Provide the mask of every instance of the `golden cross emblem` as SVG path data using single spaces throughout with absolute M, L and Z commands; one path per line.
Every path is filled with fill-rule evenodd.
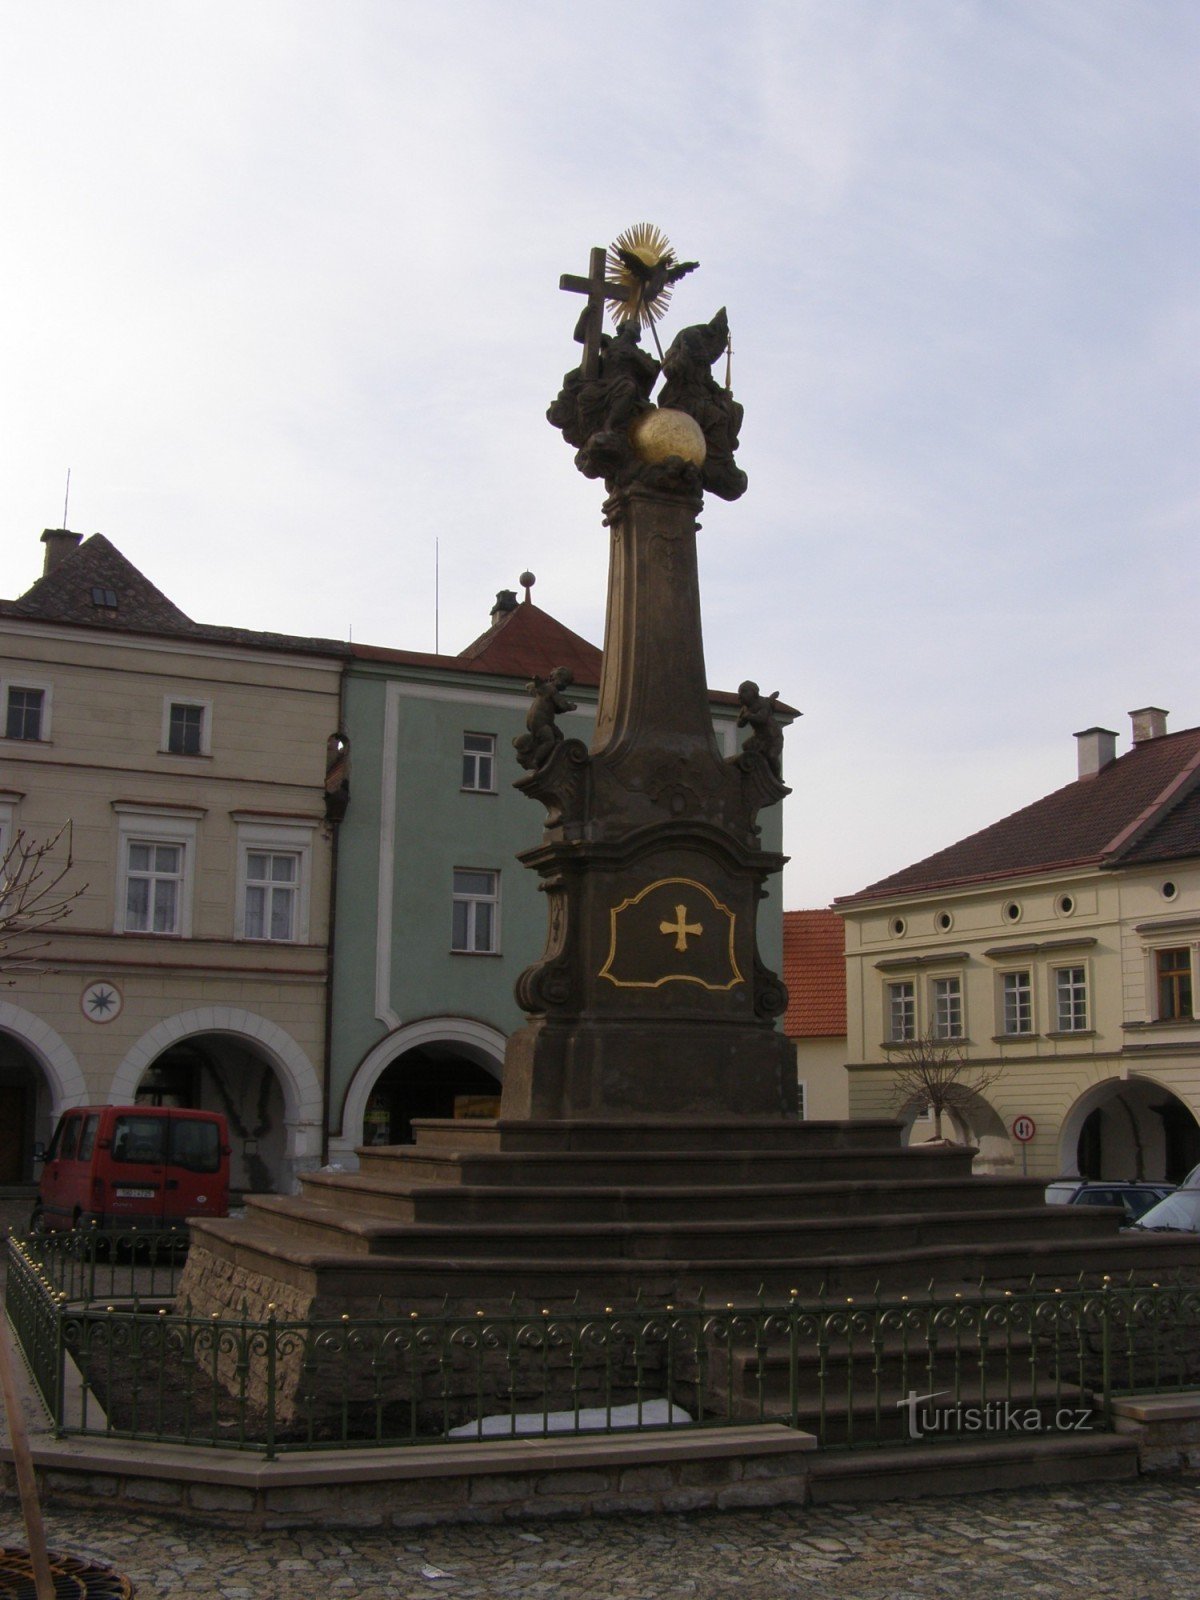
M 687 915 L 685 906 L 681 904 L 676 906 L 676 923 L 671 923 L 664 920 L 660 924 L 660 932 L 664 934 L 675 934 L 675 951 L 686 952 L 688 935 L 699 936 L 703 933 L 703 926 L 699 924 L 689 924 L 686 919 Z

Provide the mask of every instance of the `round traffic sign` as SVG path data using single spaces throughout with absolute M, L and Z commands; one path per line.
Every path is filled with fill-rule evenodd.
M 1020 1115 L 1014 1119 L 1012 1126 L 1012 1135 L 1018 1142 L 1027 1143 L 1034 1138 L 1036 1131 L 1036 1125 L 1033 1119 L 1026 1115 Z

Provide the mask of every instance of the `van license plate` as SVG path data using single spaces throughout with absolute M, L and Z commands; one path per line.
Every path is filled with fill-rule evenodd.
M 137 1187 L 135 1188 L 117 1188 L 115 1192 L 116 1198 L 141 1199 L 153 1199 L 156 1192 L 153 1187 Z

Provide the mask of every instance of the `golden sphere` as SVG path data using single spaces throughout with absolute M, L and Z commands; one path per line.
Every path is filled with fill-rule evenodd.
M 630 427 L 630 438 L 637 457 L 648 463 L 661 463 L 672 455 L 698 466 L 702 465 L 706 455 L 706 444 L 703 432 L 696 420 L 685 412 L 669 408 L 654 408 L 641 414 Z

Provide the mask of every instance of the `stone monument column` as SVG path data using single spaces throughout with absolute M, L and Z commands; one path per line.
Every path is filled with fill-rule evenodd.
M 726 349 L 728 326 L 723 310 L 710 323 L 682 331 L 663 360 L 669 406 L 648 399 L 660 366 L 642 353 L 632 311 L 612 339 L 584 329 L 585 363 L 568 377 L 548 416 L 577 447 L 576 466 L 606 482 L 605 522 L 611 537 L 604 661 L 595 735 L 590 751 L 553 727 L 555 673 L 538 680 L 522 761 L 528 770 L 517 786 L 548 808 L 543 843 L 520 858 L 540 876 L 549 914 L 543 957 L 520 977 L 516 993 L 529 1021 L 509 1039 L 500 1119 L 728 1120 L 796 1115 L 795 1053 L 776 1025 L 787 994 L 758 956 L 755 919 L 767 876 L 782 869 L 784 857 L 761 850 L 756 812 L 786 795 L 777 760 L 788 710 L 743 684 L 739 720 L 753 729 L 742 754 L 726 760 L 716 744 L 703 650 L 695 540 L 704 489 L 737 499 L 747 482 L 732 460 L 742 408 L 710 377 L 711 362 Z M 564 281 L 599 296 L 595 271 L 590 279 Z M 585 375 L 588 348 L 596 351 L 594 376 Z

